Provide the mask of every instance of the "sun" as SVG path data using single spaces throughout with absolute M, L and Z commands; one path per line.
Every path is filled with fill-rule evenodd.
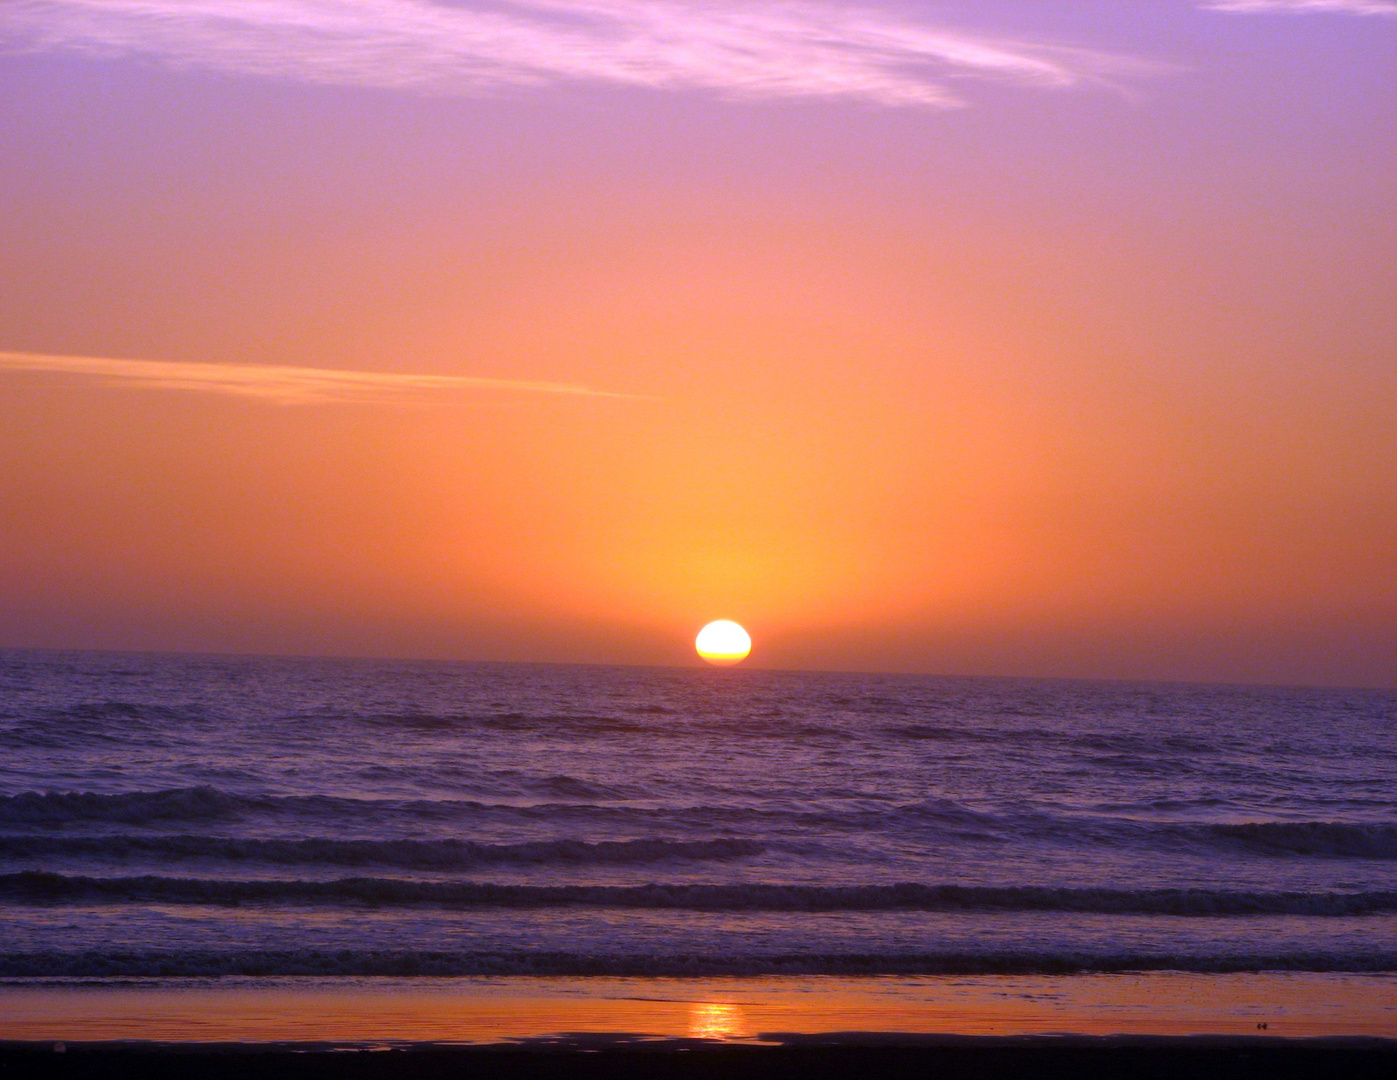
M 711 664 L 722 666 L 738 664 L 747 657 L 751 649 L 751 637 L 738 623 L 728 620 L 718 620 L 705 625 L 697 636 L 695 645 L 699 656 Z

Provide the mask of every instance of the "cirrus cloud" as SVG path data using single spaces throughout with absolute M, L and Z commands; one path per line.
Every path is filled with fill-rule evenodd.
M 462 392 L 495 391 L 637 399 L 641 396 L 613 393 L 567 384 L 474 377 L 393 373 L 247 364 L 231 364 L 67 356 L 19 352 L 0 352 L 0 370 L 96 378 L 108 386 L 210 393 L 252 398 L 278 404 L 418 404 L 457 400 Z
M 1238 13 L 1336 13 L 1366 16 L 1397 16 L 1397 3 L 1389 0 L 1214 0 L 1202 6 L 1209 10 Z
M 27 50 L 65 49 L 100 55 L 140 55 L 178 64 L 324 84 L 396 88 L 452 94 L 571 81 L 660 90 L 704 90 L 735 98 L 851 99 L 887 106 L 949 106 L 961 103 L 947 81 L 971 76 L 1034 87 L 1065 88 L 1162 70 L 1160 66 L 1090 50 L 1033 42 L 1005 41 L 929 26 L 885 11 L 816 0 L 470 0 L 8 0 L 0 8 L 0 45 Z

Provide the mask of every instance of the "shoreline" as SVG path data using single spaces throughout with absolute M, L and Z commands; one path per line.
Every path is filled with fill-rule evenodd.
M 1137 972 L 1083 975 L 634 977 L 593 976 L 121 978 L 0 981 L 0 1043 L 66 1045 L 455 1046 L 632 1045 L 792 1045 L 858 1036 L 859 1043 L 998 1038 L 1229 1039 L 1397 1039 L 1397 975 L 1283 972 L 1240 974 Z

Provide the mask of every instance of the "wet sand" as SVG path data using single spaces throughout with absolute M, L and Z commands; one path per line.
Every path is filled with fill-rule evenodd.
M 1397 1037 L 1397 975 L 1313 973 L 1203 974 L 1155 972 L 1136 974 L 1025 976 L 634 978 L 607 977 L 295 978 L 28 980 L 0 983 L 0 1041 L 210 1043 L 328 1043 L 348 1045 L 456 1044 L 483 1045 L 546 1039 L 568 1034 L 759 1043 L 841 1032 L 1002 1037 L 1067 1034 L 1101 1036 L 1264 1036 L 1274 1038 Z
M 277 1077 L 594 1076 L 635 1077 L 958 1076 L 1397 1076 L 1397 977 L 1294 973 L 1206 975 L 1164 972 L 1129 975 L 710 979 L 594 978 L 97 980 L 0 984 L 0 1076 Z

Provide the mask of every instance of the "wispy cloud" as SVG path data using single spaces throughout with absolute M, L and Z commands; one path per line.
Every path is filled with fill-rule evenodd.
M 994 39 L 925 25 L 893 13 L 826 0 L 7 0 L 0 4 L 0 40 L 11 48 L 76 50 L 105 55 L 143 55 L 181 64 L 318 83 L 422 90 L 458 94 L 571 80 L 661 90 L 697 89 L 746 98 L 844 98 L 892 106 L 947 106 L 959 103 L 947 81 L 972 76 L 1035 87 L 1071 87 L 1159 69 L 1138 61 L 1083 49 Z
M 93 377 L 108 385 L 221 394 L 255 398 L 278 404 L 411 404 L 456 401 L 463 392 L 494 391 L 636 399 L 637 395 L 610 393 L 576 385 L 455 376 L 402 374 L 295 367 L 62 356 L 17 352 L 0 352 L 0 370 Z
M 1208 10 L 1241 13 L 1309 13 L 1326 12 L 1367 16 L 1397 17 L 1397 3 L 1389 0 L 1213 0 L 1202 5 Z

